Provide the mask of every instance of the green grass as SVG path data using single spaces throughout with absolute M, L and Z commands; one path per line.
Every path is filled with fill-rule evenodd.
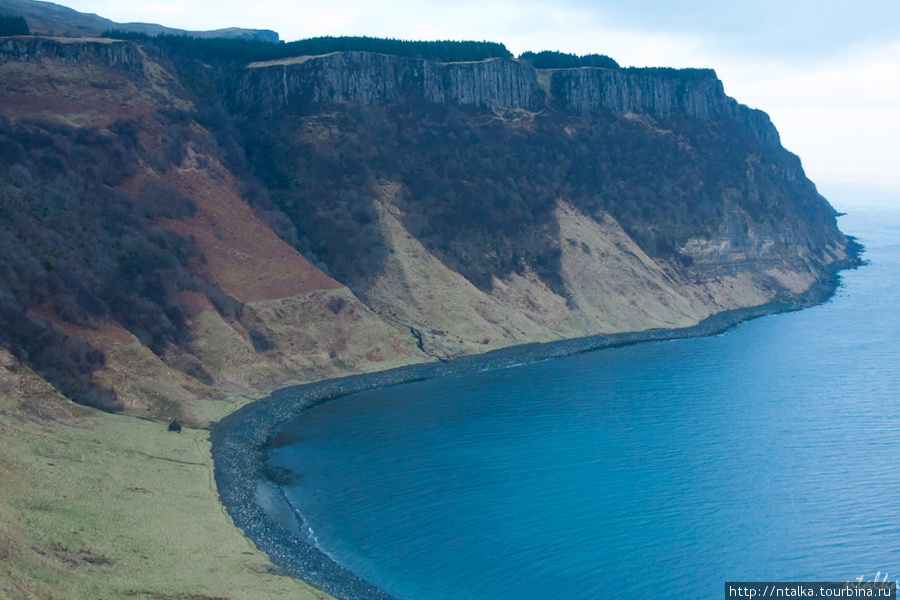
M 19 400 L 0 393 L 0 564 L 5 565 L 0 578 L 0 598 L 56 598 L 96 600 L 130 598 L 195 600 L 277 598 L 308 599 L 329 597 L 293 578 L 282 576 L 229 519 L 216 495 L 207 431 L 186 429 L 180 434 L 169 433 L 163 424 L 130 417 L 91 411 L 80 416 L 63 415 L 50 421 L 29 417 Z

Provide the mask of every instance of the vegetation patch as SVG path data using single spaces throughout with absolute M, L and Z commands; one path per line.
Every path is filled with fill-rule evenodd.
M 17 15 L 0 15 L 0 36 L 30 35 L 30 30 L 24 17 Z
M 799 159 L 780 148 L 763 148 L 740 124 L 728 118 L 704 122 L 675 115 L 666 122 L 601 113 L 588 120 L 551 113 L 531 117 L 525 124 L 492 118 L 479 111 L 445 106 L 400 104 L 388 106 L 339 105 L 301 117 L 239 120 L 237 136 L 246 151 L 246 171 L 266 189 L 266 202 L 289 220 L 295 248 L 362 296 L 380 274 L 389 251 L 376 230 L 374 202 L 383 181 L 401 184 L 397 200 L 406 229 L 445 264 L 483 290 L 490 291 L 494 280 L 530 268 L 555 292 L 567 295 L 561 277 L 559 228 L 553 211 L 561 198 L 598 222 L 609 213 L 652 258 L 689 266 L 691 257 L 679 253 L 685 239 L 717 235 L 731 206 L 737 205 L 747 218 L 742 226 L 774 231 L 787 224 L 815 248 L 824 249 L 833 226 L 833 217 L 813 185 L 799 174 Z
M 125 597 L 250 600 L 260 598 L 328 598 L 300 581 L 272 572 L 269 561 L 235 527 L 220 507 L 213 480 L 208 431 L 184 428 L 179 436 L 168 432 L 165 424 L 84 409 L 72 413 L 69 402 L 54 392 L 24 366 L 14 373 L 0 366 L 0 433 L 4 442 L 0 447 L 0 596 L 11 600 L 63 598 L 90 600 L 117 600 Z M 33 408 L 42 407 L 41 418 L 30 418 Z M 17 390 L 15 399 L 3 390 Z
M 191 308 L 178 295 L 183 291 L 204 292 L 216 306 L 228 307 L 223 293 L 195 276 L 205 259 L 191 238 L 160 227 L 155 220 L 186 218 L 197 210 L 193 201 L 163 180 L 149 180 L 139 195 L 130 192 L 129 181 L 152 156 L 139 142 L 140 125 L 133 121 L 120 121 L 103 130 L 33 121 L 13 122 L 0 119 L 0 253 L 6 258 L 0 265 L 0 345 L 31 366 L 69 398 L 107 411 L 121 408 L 113 391 L 92 382 L 93 373 L 105 365 L 104 353 L 68 336 L 55 322 L 94 328 L 103 319 L 115 319 L 158 355 L 170 344 L 183 345 L 192 339 L 187 323 Z
M 188 57 L 211 62 L 238 62 L 243 63 L 269 61 L 302 56 L 323 55 L 335 52 L 357 51 L 377 53 L 444 62 L 479 61 L 494 58 L 508 58 L 513 56 L 502 43 L 481 41 L 411 41 L 360 36 L 325 36 L 286 43 L 222 38 L 201 38 L 184 35 L 161 34 L 152 37 L 143 33 L 109 30 L 103 33 L 103 37 L 128 40 L 150 44 L 161 54 Z

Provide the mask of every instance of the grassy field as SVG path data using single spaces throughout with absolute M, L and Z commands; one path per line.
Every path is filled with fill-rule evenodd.
M 168 432 L 166 425 L 133 417 L 102 413 L 70 403 L 6 354 L 0 362 L 0 599 L 122 599 L 190 600 L 280 598 L 314 599 L 330 597 L 292 578 L 283 576 L 232 523 L 217 499 L 207 430 L 184 429 L 181 434 Z

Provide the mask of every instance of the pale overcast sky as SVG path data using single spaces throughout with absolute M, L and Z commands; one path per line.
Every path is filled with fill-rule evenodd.
M 326 35 L 363 35 L 409 39 L 465 39 L 503 42 L 515 55 L 527 50 L 559 50 L 567 52 L 607 54 L 624 66 L 712 67 L 716 70 L 728 93 L 744 104 L 767 111 L 781 134 L 784 146 L 801 157 L 807 174 L 840 209 L 843 202 L 853 202 L 854 191 L 900 196 L 900 4 L 897 0 L 529 0 L 348 0 L 340 3 L 300 0 L 260 0 L 240 2 L 209 0 L 61 0 L 61 4 L 123 22 L 152 22 L 178 28 L 200 30 L 234 26 L 276 30 L 284 41 Z

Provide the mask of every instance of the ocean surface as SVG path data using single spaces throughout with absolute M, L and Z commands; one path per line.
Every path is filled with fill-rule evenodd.
M 864 243 L 868 265 L 842 274 L 842 285 L 832 300 L 811 309 L 756 319 L 715 337 L 642 344 L 467 375 L 381 389 L 322 404 L 285 425 L 282 435 L 292 443 L 272 450 L 268 462 L 285 473 L 284 493 L 303 520 L 303 532 L 330 557 L 400 600 L 659 598 L 723 598 L 725 581 L 842 581 L 900 579 L 900 210 L 861 208 L 840 219 L 841 228 Z

